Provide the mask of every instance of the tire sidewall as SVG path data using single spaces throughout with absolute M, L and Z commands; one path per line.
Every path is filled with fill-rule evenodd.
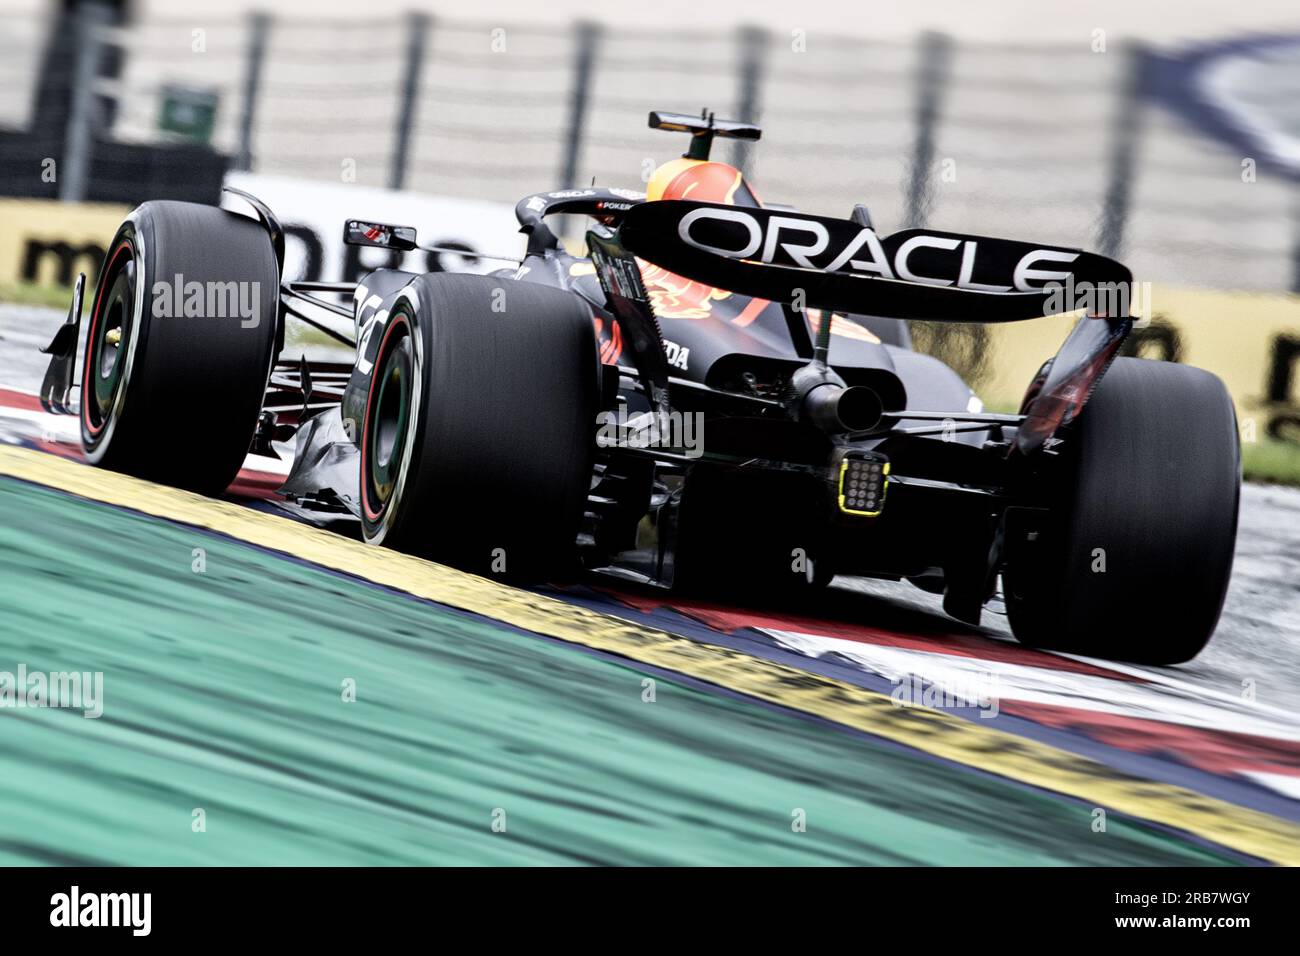
M 115 234 L 105 272 L 100 275 L 92 305 L 91 323 L 83 352 L 80 423 L 84 456 L 89 462 L 97 465 L 103 463 L 113 449 L 113 439 L 120 426 L 126 411 L 132 373 L 137 361 L 142 361 L 141 344 L 148 337 L 144 334 L 149 310 L 145 308 L 146 292 L 150 271 L 147 267 L 148 253 L 152 247 L 151 222 L 143 206 L 131 212 Z M 118 251 L 124 243 L 128 243 L 135 267 L 132 314 L 122 367 L 118 375 L 107 418 L 98 432 L 90 430 L 87 423 L 88 405 L 91 397 L 94 368 L 95 340 L 98 322 L 105 318 L 100 313 L 114 277 L 113 268 Z
M 427 416 L 421 412 L 425 388 L 426 355 L 432 347 L 433 322 L 416 284 L 412 283 L 399 292 L 381 333 L 381 346 L 377 352 L 367 392 L 361 433 L 359 498 L 361 503 L 363 535 L 367 542 L 380 545 L 400 539 L 408 512 L 402 505 L 411 481 L 412 461 L 420 457 Z M 372 516 L 366 499 L 370 480 L 368 462 L 371 428 L 370 418 L 378 401 L 379 381 L 391 348 L 388 337 L 400 320 L 409 326 L 408 338 L 412 346 L 412 365 L 410 409 L 405 425 L 402 457 L 392 491 L 376 518 Z

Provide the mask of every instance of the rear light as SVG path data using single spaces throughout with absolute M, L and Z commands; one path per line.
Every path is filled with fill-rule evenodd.
M 871 453 L 855 452 L 846 456 L 840 463 L 837 485 L 837 499 L 839 510 L 847 514 L 872 517 L 879 515 L 883 509 L 890 464 L 885 456 Z

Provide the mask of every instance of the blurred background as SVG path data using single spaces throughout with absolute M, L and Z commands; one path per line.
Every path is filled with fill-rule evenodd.
M 95 268 L 123 210 L 152 197 L 220 203 L 223 182 L 263 197 L 289 225 L 292 274 L 338 280 L 379 264 L 341 246 L 341 219 L 363 215 L 418 226 L 424 239 L 465 248 L 464 258 L 429 257 L 426 268 L 483 268 L 474 252 L 517 253 L 512 203 L 532 191 L 593 184 L 635 188 L 683 148 L 680 138 L 646 129 L 647 110 L 700 111 L 762 124 L 760 144 L 721 144 L 718 157 L 742 166 L 764 199 L 842 218 L 863 201 L 884 233 L 917 225 L 1090 248 L 1121 258 L 1153 289 L 1144 328 L 1129 346 L 1138 354 L 1210 366 L 1227 380 L 1244 422 L 1290 454 L 1300 449 L 1296 367 L 1300 350 L 1295 293 L 1300 292 L 1300 11 L 1291 0 L 1235 5 L 1220 2 L 1052 4 L 1017 0 L 899 4 L 748 2 L 621 4 L 488 0 L 467 4 L 372 0 L 361 8 L 338 0 L 210 3 L 0 0 L 0 197 L 7 235 L 0 240 L 0 292 L 38 297 Z M 994 404 L 1014 404 L 1026 379 L 1064 334 L 1050 321 L 1033 329 L 917 328 L 918 343 L 956 363 Z

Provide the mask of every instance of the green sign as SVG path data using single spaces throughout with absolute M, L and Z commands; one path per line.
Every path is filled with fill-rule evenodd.
M 216 91 L 173 86 L 162 87 L 161 104 L 158 123 L 159 130 L 202 143 L 209 143 L 212 136 L 219 99 Z

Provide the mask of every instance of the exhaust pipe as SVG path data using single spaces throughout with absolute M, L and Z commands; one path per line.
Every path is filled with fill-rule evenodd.
M 886 414 L 881 396 L 873 389 L 865 386 L 848 386 L 840 375 L 827 364 L 831 321 L 824 321 L 818 329 L 818 338 L 812 361 L 796 370 L 791 377 L 785 405 L 799 420 L 809 420 L 826 434 L 867 433 L 892 427 L 894 416 Z
M 867 432 L 877 429 L 885 418 L 883 404 L 879 396 L 873 389 L 863 386 L 843 386 L 830 382 L 823 382 L 815 387 L 803 397 L 801 413 L 828 434 Z

